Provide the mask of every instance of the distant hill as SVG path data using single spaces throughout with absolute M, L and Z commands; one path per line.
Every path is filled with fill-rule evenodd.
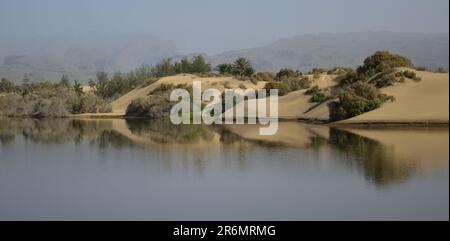
M 0 36 L 0 77 L 5 77 L 15 81 L 21 81 L 25 73 L 29 75 L 30 80 L 45 80 L 58 81 L 64 73 L 72 80 L 76 79 L 86 83 L 90 78 L 95 78 L 95 73 L 101 69 L 110 73 L 117 71 L 128 71 L 145 64 L 154 64 L 164 58 L 172 57 L 176 60 L 181 58 L 176 46 L 172 42 L 150 35 L 125 35 L 121 36 L 95 33 L 80 35 L 47 37 L 37 36 L 26 36 L 11 38 Z M 327 68 L 337 66 L 353 67 L 361 64 L 364 59 L 378 50 L 386 50 L 409 57 L 416 65 L 435 69 L 441 66 L 448 70 L 449 60 L 449 34 L 418 34 L 383 32 L 367 32 L 363 33 L 315 34 L 303 35 L 280 40 L 268 45 L 260 47 L 228 51 L 217 55 L 206 56 L 213 66 L 222 63 L 234 61 L 238 57 L 247 57 L 258 71 L 270 71 L 274 72 L 284 67 L 308 71 L 315 67 Z
M 362 63 L 365 58 L 378 50 L 386 50 L 403 55 L 411 59 L 416 66 L 421 66 L 433 69 L 440 67 L 448 69 L 449 61 L 449 34 L 422 34 L 396 33 L 382 31 L 378 32 L 352 33 L 326 34 L 308 34 L 280 40 L 269 45 L 255 48 L 228 51 L 218 55 L 210 56 L 209 60 L 215 65 L 226 62 L 231 62 L 238 57 L 247 57 L 258 71 L 277 71 L 283 67 L 287 67 L 304 71 L 308 71 L 315 67 L 328 68 L 338 66 L 353 67 Z
M 11 39 L 0 39 L 0 76 L 8 78 L 20 82 L 25 74 L 29 75 L 29 79 L 33 81 L 38 80 L 49 80 L 56 81 L 60 79 L 63 74 L 67 74 L 71 80 L 76 79 L 80 81 L 87 82 L 90 78 L 94 78 L 97 71 L 102 70 L 109 72 L 122 71 L 128 71 L 138 67 L 143 64 L 154 64 L 161 59 L 173 56 L 178 54 L 176 47 L 171 41 L 164 40 L 154 36 L 148 35 L 132 35 L 120 36 L 95 34 L 93 35 L 54 37 L 31 37 Z

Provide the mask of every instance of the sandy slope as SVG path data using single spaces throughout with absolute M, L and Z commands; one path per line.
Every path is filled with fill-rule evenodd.
M 402 123 L 419 122 L 429 122 L 448 123 L 449 119 L 449 74 L 433 73 L 429 72 L 415 71 L 417 75 L 423 79 L 418 82 L 408 80 L 404 83 L 400 83 L 393 86 L 382 89 L 382 92 L 395 97 L 395 101 L 385 104 L 379 108 L 370 112 L 357 116 L 347 120 L 341 121 L 338 123 L 353 123 L 398 122 Z
M 198 80 L 202 82 L 202 91 L 208 88 L 214 88 L 222 91 L 226 88 L 239 88 L 239 85 L 244 85 L 248 88 L 259 89 L 264 87 L 265 82 L 260 82 L 256 85 L 248 81 L 240 81 L 234 78 L 230 77 L 210 77 L 204 78 L 186 74 L 187 75 L 181 75 L 165 77 L 160 79 L 154 83 L 148 86 L 136 88 L 113 102 L 112 103 L 113 115 L 124 115 L 127 107 L 131 102 L 133 100 L 138 98 L 147 96 L 151 91 L 158 87 L 161 83 L 168 84 L 185 84 L 192 85 L 193 81 L 197 81 Z
M 255 90 L 263 88 L 266 83 L 261 81 L 256 85 L 248 81 L 241 81 L 231 77 L 212 77 L 204 78 L 188 74 L 165 77 L 146 87 L 139 87 L 133 90 L 112 102 L 112 107 L 113 111 L 111 113 L 93 114 L 87 114 L 75 115 L 78 116 L 102 116 L 109 117 L 116 116 L 121 116 L 125 114 L 127 106 L 135 99 L 146 96 L 161 84 L 183 84 L 192 85 L 192 81 L 199 80 L 202 82 L 202 90 L 209 88 L 215 88 L 222 91 L 227 88 L 236 89 L 243 85 L 247 88 L 255 89 Z M 295 119 L 299 118 L 323 120 L 328 120 L 328 109 L 325 104 L 320 105 L 316 108 L 309 110 L 316 105 L 309 102 L 310 96 L 303 93 L 307 90 L 301 90 L 292 92 L 287 95 L 279 97 L 279 117 L 283 119 Z M 334 81 L 335 76 L 327 75 L 320 75 L 319 79 L 313 79 L 312 85 L 316 85 L 322 88 L 328 88 L 336 84 Z M 245 116 L 247 117 L 248 112 L 247 108 L 248 104 L 246 100 L 245 105 Z M 251 104 L 253 100 L 249 100 Z
M 299 118 L 311 120 L 328 120 L 329 116 L 328 107 L 327 109 L 326 103 L 320 105 L 316 107 L 314 103 L 309 103 L 310 95 L 305 94 L 306 90 L 299 90 L 290 93 L 284 96 L 280 96 L 278 99 L 278 115 L 280 119 L 290 120 L 290 119 L 294 120 Z M 313 80 L 312 86 L 316 85 L 323 89 L 331 87 L 335 85 L 334 76 L 326 75 L 322 75 L 317 79 Z M 245 112 L 244 117 L 252 117 L 248 114 L 249 112 L 249 106 L 256 106 L 255 100 L 248 100 L 250 101 L 245 101 L 244 106 Z M 266 112 L 269 113 L 269 104 L 270 98 L 268 98 Z M 252 107 L 249 113 L 253 113 Z M 257 113 L 256 111 L 253 112 Z

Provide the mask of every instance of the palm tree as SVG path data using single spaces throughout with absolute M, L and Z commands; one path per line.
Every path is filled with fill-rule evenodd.
M 242 76 L 249 76 L 253 74 L 254 72 L 253 68 L 248 60 L 244 58 L 240 57 L 234 62 L 233 67 L 235 74 Z

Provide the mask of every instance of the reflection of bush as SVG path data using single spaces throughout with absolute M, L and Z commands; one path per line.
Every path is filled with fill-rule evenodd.
M 410 174 L 413 168 L 413 166 L 403 164 L 403 163 L 394 161 L 395 157 L 392 149 L 375 140 L 364 137 L 345 131 L 333 128 L 330 128 L 330 134 L 329 143 L 334 147 L 338 148 L 340 152 L 347 153 L 349 162 L 363 171 L 365 176 L 376 184 L 379 185 L 386 185 L 397 181 L 401 181 L 407 178 Z
M 135 143 L 127 138 L 123 136 L 115 131 L 111 130 L 104 130 L 100 132 L 100 133 L 96 138 L 91 140 L 90 143 L 93 144 L 98 144 L 99 148 L 101 149 L 105 149 L 111 146 L 111 147 L 118 148 L 126 147 L 131 148 L 136 147 Z
M 111 127 L 111 123 L 107 121 L 86 121 L 55 118 L 34 119 L 30 118 L 20 119 L 0 118 L 0 133 L 2 144 L 7 144 L 4 142 L 10 142 L 14 140 L 16 134 L 22 134 L 26 139 L 36 143 L 63 143 L 69 141 L 75 141 L 77 142 L 84 138 L 91 139 L 95 139 L 104 130 Z
M 161 143 L 172 143 L 170 142 L 182 143 L 195 142 L 201 139 L 207 140 L 211 140 L 213 136 L 212 130 L 207 127 L 209 126 L 201 125 L 175 125 L 171 124 L 168 120 L 153 120 L 131 119 L 127 119 L 127 124 L 129 129 L 135 134 L 148 137 L 154 141 Z
M 15 139 L 15 135 L 13 134 L 6 134 L 8 133 L 4 134 L 2 134 L 4 133 L 0 134 L 0 140 L 1 144 L 5 145 L 14 142 Z

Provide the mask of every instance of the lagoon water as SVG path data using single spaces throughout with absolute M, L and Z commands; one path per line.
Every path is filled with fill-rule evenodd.
M 113 120 L 27 119 L 0 119 L 0 220 L 192 220 L 445 220 L 449 219 L 449 128 L 343 129 L 295 123 L 280 123 L 278 135 L 267 137 L 257 136 L 258 126 L 175 126 L 163 121 L 133 120 L 117 119 Z

